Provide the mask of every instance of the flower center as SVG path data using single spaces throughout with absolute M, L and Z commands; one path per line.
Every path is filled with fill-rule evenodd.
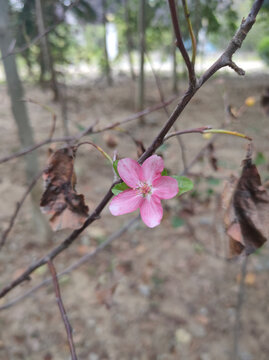
M 146 183 L 141 183 L 141 184 L 138 189 L 139 193 L 144 197 L 146 197 L 146 196 L 151 194 L 152 190 L 152 186 L 151 186 Z

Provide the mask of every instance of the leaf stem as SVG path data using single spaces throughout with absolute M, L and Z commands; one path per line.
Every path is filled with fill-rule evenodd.
M 79 146 L 86 144 L 88 144 L 94 147 L 112 164 L 110 165 L 113 165 L 113 161 L 111 157 L 99 146 L 94 143 L 89 141 L 84 141 L 86 142 L 82 142 L 75 146 L 76 150 Z
M 246 139 L 250 141 L 252 141 L 252 138 L 246 135 L 235 131 L 231 131 L 222 129 L 207 129 L 209 130 L 204 130 L 203 133 L 221 134 L 223 134 L 235 136 L 240 137 Z

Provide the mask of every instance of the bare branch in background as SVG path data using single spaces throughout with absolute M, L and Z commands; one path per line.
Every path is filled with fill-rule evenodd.
M 17 202 L 15 210 L 12 216 L 11 216 L 9 224 L 7 228 L 4 232 L 1 239 L 0 244 L 0 251 L 2 248 L 5 244 L 7 238 L 14 225 L 16 219 L 20 210 L 24 203 L 27 197 L 30 193 L 37 182 L 42 175 L 43 171 L 42 171 L 33 179 L 24 193 L 20 201 L 18 202 Z
M 148 54 L 146 54 L 149 63 L 154 77 L 161 101 L 164 103 L 164 96 L 160 80 L 155 70 Z M 177 139 L 181 152 L 181 158 L 183 165 L 184 170 L 186 167 L 186 159 L 185 148 L 183 140 L 179 137 L 177 137 Z M 163 108 L 166 115 L 168 119 L 170 115 L 166 106 Z M 174 124 L 173 127 L 175 131 L 178 131 L 176 124 Z
M 52 276 L 54 288 L 56 299 L 61 315 L 63 321 L 66 329 L 67 337 L 72 360 L 77 360 L 77 357 L 73 340 L 72 331 L 72 329 L 62 301 L 60 289 L 59 285 L 55 268 L 52 261 L 48 260 L 48 266 Z
M 176 38 L 176 44 L 179 49 L 181 53 L 188 70 L 188 72 L 190 87 L 195 88 L 196 84 L 196 78 L 193 64 L 190 59 L 187 51 L 184 44 L 180 29 L 177 12 L 177 8 L 175 2 L 175 0 L 168 0 L 172 22 Z
M 68 274 L 74 270 L 75 270 L 90 260 L 100 253 L 103 249 L 107 248 L 113 241 L 117 239 L 130 229 L 130 227 L 134 224 L 140 219 L 140 215 L 134 218 L 129 221 L 121 228 L 111 235 L 94 250 L 91 252 L 83 256 L 76 262 L 59 273 L 57 275 L 58 278 L 64 275 Z M 41 288 L 51 283 L 52 279 L 49 277 L 44 280 L 37 285 L 32 288 L 21 295 L 8 302 L 0 307 L 0 311 L 7 309 L 19 303 L 37 291 Z
M 165 136 L 164 140 L 163 140 L 164 142 L 171 138 L 175 136 L 181 136 L 179 135 L 189 134 L 198 133 L 203 134 L 205 130 L 211 129 L 213 127 L 209 126 L 204 126 L 202 127 L 191 129 L 179 131 L 174 132 L 169 134 Z
M 51 135 L 45 140 L 37 144 L 28 147 L 10 155 L 0 158 L 0 164 L 4 163 L 11 160 L 25 155 L 39 148 L 48 144 L 60 142 L 67 143 L 76 142 L 86 135 L 100 133 L 112 129 L 121 125 L 140 118 L 142 115 L 146 115 L 156 111 L 172 103 L 176 98 L 174 95 L 173 97 L 163 103 L 147 108 L 140 112 L 133 114 L 129 116 L 123 120 L 104 127 L 100 129 L 93 130 L 97 123 L 97 121 L 81 132 L 73 136 L 69 136 L 57 138 L 51 138 Z M 33 100 L 30 101 L 34 102 Z
M 196 53 L 196 41 L 193 30 L 192 25 L 190 19 L 190 14 L 188 9 L 187 0 L 182 0 L 182 3 L 184 11 L 185 17 L 190 35 L 192 44 L 192 62 L 193 66 L 195 65 Z

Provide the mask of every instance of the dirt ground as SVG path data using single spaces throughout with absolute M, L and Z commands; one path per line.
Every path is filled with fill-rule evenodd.
M 245 140 L 229 136 L 218 136 L 214 144 L 220 170 L 213 171 L 207 153 L 189 172 L 195 184 L 194 192 L 165 202 L 164 219 L 159 227 L 150 230 L 139 220 L 124 234 L 98 255 L 78 269 L 63 277 L 60 282 L 63 299 L 73 330 L 79 360 L 234 360 L 233 354 L 241 262 L 227 260 L 227 240 L 222 223 L 220 196 L 224 180 L 232 174 L 239 175 L 246 148 Z M 52 286 L 42 288 L 14 306 L 0 312 L 0 360 L 61 360 L 70 358 L 64 326 L 61 320 Z M 257 99 L 254 107 L 248 107 L 240 118 L 231 121 L 228 128 L 246 133 L 254 139 L 255 154 L 262 153 L 259 169 L 264 181 L 269 179 L 268 117 L 262 114 L 258 101 L 265 87 L 269 85 L 269 75 L 260 74 L 241 78 L 223 74 L 209 81 L 196 95 L 177 123 L 179 129 L 208 125 L 219 127 L 225 119 L 224 102 L 239 108 L 250 95 Z M 268 299 L 269 249 L 267 243 L 263 249 L 249 258 L 241 316 L 241 330 L 238 342 L 240 360 L 269 360 L 269 308 Z M 134 112 L 135 85 L 122 76 L 111 89 L 100 82 L 85 86 L 73 85 L 68 87 L 68 114 L 70 133 L 76 133 L 99 119 L 98 127 L 121 120 Z M 17 276 L 30 264 L 62 241 L 70 231 L 64 230 L 54 234 L 49 241 L 43 241 L 33 227 L 31 205 L 28 198 L 0 254 L 1 288 Z M 78 182 L 77 191 L 85 195 L 86 201 L 92 211 L 107 190 L 113 179 L 112 169 L 97 151 L 86 146 L 80 149 L 75 163 Z M 55 267 L 60 271 L 79 260 L 136 215 L 132 214 L 114 218 L 106 207 L 100 219 L 87 228 L 72 246 L 55 260 Z M 18 200 L 26 189 L 23 157 L 1 165 L 0 186 L 0 233 L 5 230 Z M 0 145 L 1 157 L 20 149 L 5 85 L 0 86 Z M 136 120 L 123 126 L 148 146 L 166 119 L 164 111 L 160 110 L 145 117 L 144 126 Z M 37 142 L 48 137 L 51 119 L 49 113 L 34 104 L 27 104 Z M 174 138 L 158 151 L 164 157 L 165 165 L 171 173 L 177 174 L 183 170 L 181 152 L 177 142 Z M 51 93 L 25 83 L 26 96 L 52 107 L 58 115 L 56 136 L 63 136 L 60 107 L 53 102 Z M 0 303 L 2 306 L 49 276 L 48 268 L 42 267 L 26 282 L 9 293 Z M 121 132 L 113 131 L 119 156 L 136 158 L 136 149 L 129 136 Z M 188 164 L 207 141 L 199 133 L 183 136 Z M 146 106 L 151 106 L 161 101 L 153 79 L 148 79 Z M 106 133 L 89 136 L 112 156 L 114 151 L 106 145 Z M 46 162 L 47 146 L 37 149 L 41 168 Z M 165 77 L 162 81 L 165 98 L 171 97 L 170 82 Z M 175 102 L 169 106 L 169 112 L 175 107 Z M 181 83 L 181 94 L 186 84 Z M 110 295 L 115 284 L 115 294 Z

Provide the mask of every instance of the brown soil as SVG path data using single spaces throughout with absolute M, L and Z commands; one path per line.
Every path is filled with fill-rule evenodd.
M 219 166 L 218 172 L 212 170 L 207 155 L 192 168 L 190 177 L 195 181 L 195 193 L 165 202 L 164 219 L 159 227 L 149 230 L 140 221 L 96 257 L 60 281 L 63 300 L 74 331 L 74 341 L 79 360 L 172 360 L 177 359 L 200 360 L 232 360 L 235 321 L 241 264 L 236 261 L 227 261 L 227 239 L 223 229 L 220 195 L 224 180 L 232 173 L 239 175 L 241 162 L 245 154 L 246 144 L 244 140 L 229 136 L 219 136 L 214 144 Z M 16 305 L 0 313 L 0 360 L 70 359 L 64 326 L 61 320 L 52 286 L 41 289 Z M 259 106 L 259 97 L 269 82 L 269 78 L 263 75 L 242 78 L 223 76 L 212 79 L 197 94 L 178 121 L 178 128 L 183 129 L 206 125 L 217 127 L 224 121 L 223 95 L 228 103 L 240 108 L 248 96 L 257 97 L 256 105 L 248 108 L 240 118 L 232 121 L 228 128 L 246 133 L 254 139 L 255 153 L 261 152 L 269 160 L 268 138 L 269 134 L 268 118 L 263 115 Z M 265 360 L 269 359 L 268 296 L 269 249 L 267 244 L 259 253 L 251 256 L 249 260 L 241 319 L 241 332 L 239 340 L 239 355 L 241 360 Z M 112 89 L 97 83 L 88 87 L 70 86 L 68 93 L 68 114 L 71 134 L 98 120 L 100 126 L 120 120 L 134 112 L 134 85 L 125 80 L 119 80 Z M 46 243 L 39 238 L 37 230 L 33 230 L 31 204 L 28 198 L 0 255 L 1 287 L 17 276 L 32 262 L 60 243 L 69 232 L 65 230 L 55 234 Z M 86 202 L 92 210 L 111 184 L 113 176 L 111 168 L 98 152 L 86 146 L 80 149 L 76 159 L 77 192 L 85 194 Z M 134 216 L 134 214 L 113 218 L 106 207 L 100 219 L 87 229 L 72 246 L 54 261 L 58 271 L 76 262 L 81 256 L 90 251 Z M 5 230 L 18 200 L 26 189 L 23 157 L 1 165 L 0 188 L 1 200 L 0 205 L 1 233 Z M 20 149 L 5 87 L 0 87 L 0 147 L 2 156 Z M 148 146 L 167 117 L 163 110 L 147 115 L 144 126 L 134 120 L 124 127 Z M 29 104 L 28 108 L 37 141 L 45 140 L 50 127 L 50 115 L 37 105 Z M 166 167 L 175 175 L 183 170 L 178 143 L 174 137 L 162 152 Z M 26 96 L 53 107 L 58 115 L 56 136 L 62 136 L 62 124 L 58 105 L 52 102 L 50 92 L 42 92 L 39 88 L 27 85 Z M 0 303 L 2 305 L 26 291 L 49 275 L 48 269 L 44 266 L 34 273 L 31 279 L 9 293 Z M 208 140 L 197 134 L 183 136 L 188 163 Z M 136 148 L 125 133 L 113 131 L 118 143 L 117 149 L 120 156 L 136 158 Z M 153 80 L 148 80 L 146 107 L 159 103 L 159 96 Z M 113 150 L 106 145 L 104 133 L 89 137 L 113 156 Z M 172 218 L 185 214 L 185 226 L 173 227 Z M 46 163 L 47 146 L 38 151 L 41 168 Z M 269 179 L 269 169 L 265 163 L 258 166 L 264 180 Z M 170 83 L 163 79 L 165 97 L 170 97 Z M 115 283 L 117 287 L 113 297 L 110 290 Z M 103 303 L 110 305 L 109 310 Z

